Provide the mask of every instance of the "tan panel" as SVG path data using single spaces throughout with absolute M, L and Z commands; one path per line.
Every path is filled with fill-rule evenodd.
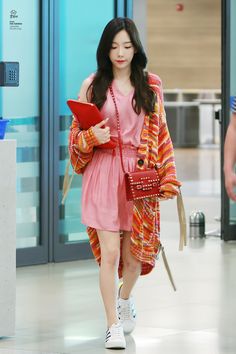
M 221 85 L 221 0 L 191 0 L 181 1 L 184 6 L 184 11 L 180 12 L 176 11 L 176 5 L 179 1 L 169 0 L 147 0 L 147 52 L 149 60 L 148 69 L 157 74 L 163 79 L 164 87 L 171 89 L 174 88 L 219 89 Z

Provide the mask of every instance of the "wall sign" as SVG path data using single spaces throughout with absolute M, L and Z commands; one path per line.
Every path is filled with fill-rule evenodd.
M 10 15 L 9 13 L 10 17 L 9 24 L 10 30 L 22 30 L 22 26 L 23 24 L 24 23 L 20 22 L 19 18 L 18 13 L 16 10 L 12 9 L 11 11 L 10 9 Z

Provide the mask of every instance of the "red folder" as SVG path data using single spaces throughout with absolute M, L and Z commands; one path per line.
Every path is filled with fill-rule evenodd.
M 103 119 L 102 115 L 98 109 L 95 104 L 90 103 L 80 102 L 76 100 L 68 99 L 67 103 L 71 111 L 79 123 L 79 125 L 82 130 L 86 130 L 102 121 Z M 108 149 L 109 148 L 113 149 L 117 146 L 116 142 L 112 141 L 112 138 L 110 141 L 104 144 L 101 144 L 96 147 Z

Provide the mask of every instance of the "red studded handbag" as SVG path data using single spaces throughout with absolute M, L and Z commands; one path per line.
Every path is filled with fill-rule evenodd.
M 157 172 L 154 168 L 153 170 L 149 170 L 130 172 L 126 172 L 125 174 L 126 196 L 129 201 L 143 198 L 156 196 L 157 198 L 159 195 L 159 180 Z
M 121 137 L 120 128 L 119 114 L 114 94 L 111 85 L 109 88 L 114 104 L 116 113 L 117 123 L 118 136 L 119 148 L 121 160 L 122 169 L 124 173 L 125 177 L 126 195 L 128 201 L 129 201 L 151 197 L 158 197 L 160 193 L 159 180 L 158 174 L 156 169 L 142 170 L 143 171 L 126 172 L 124 168 Z

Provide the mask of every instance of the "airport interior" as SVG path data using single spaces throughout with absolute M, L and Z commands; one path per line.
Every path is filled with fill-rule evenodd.
M 66 100 L 77 99 L 80 87 L 85 78 L 96 71 L 96 50 L 102 32 L 106 24 L 115 17 L 130 17 L 136 24 L 148 59 L 147 70 L 160 76 L 163 84 L 166 118 L 174 149 L 177 173 L 185 208 L 187 235 L 187 246 L 179 252 L 179 238 L 180 230 L 176 199 L 160 202 L 161 224 L 161 237 L 177 291 L 171 287 L 161 254 L 157 259 L 155 269 L 149 274 L 139 278 L 133 292 L 137 313 L 137 324 L 133 332 L 126 336 L 127 347 L 122 352 L 129 354 L 236 354 L 236 284 L 235 280 L 236 262 L 236 203 L 229 199 L 225 189 L 223 168 L 225 135 L 231 118 L 230 97 L 236 96 L 236 0 L 0 0 L 0 126 L 6 122 L 6 131 L 0 139 L 0 354 L 92 354 L 113 353 L 118 351 L 104 348 L 106 321 L 99 285 L 99 268 L 92 254 L 85 225 L 81 224 L 81 197 L 82 175 L 75 175 L 65 203 L 61 204 L 64 173 L 68 160 L 68 138 L 72 116 Z

